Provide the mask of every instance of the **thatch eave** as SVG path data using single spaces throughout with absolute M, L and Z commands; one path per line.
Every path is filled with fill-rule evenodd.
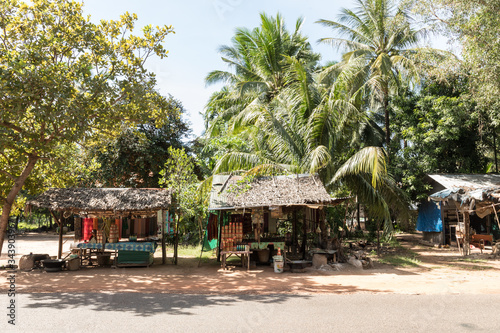
M 79 188 L 59 189 L 53 188 L 46 191 L 37 197 L 27 202 L 26 207 L 29 212 L 32 208 L 44 208 L 55 211 L 71 212 L 77 214 L 83 213 L 101 215 L 139 215 L 142 213 L 151 215 L 155 212 L 164 209 L 168 209 L 172 203 L 171 192 L 164 189 L 99 188 Z

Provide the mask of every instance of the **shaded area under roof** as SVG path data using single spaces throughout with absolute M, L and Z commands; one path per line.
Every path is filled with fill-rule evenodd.
M 212 210 L 225 210 L 257 207 L 278 206 L 309 205 L 336 205 L 346 200 L 348 198 L 332 198 L 328 193 L 318 176 L 300 175 L 265 177 L 256 178 L 250 181 L 246 181 L 244 177 L 231 175 L 215 175 L 213 178 L 209 209 Z
M 46 191 L 34 199 L 28 201 L 26 205 L 29 211 L 32 207 L 42 208 L 46 208 L 53 211 L 68 211 L 74 213 L 95 213 L 117 215 L 152 213 L 162 209 L 168 209 L 171 203 L 171 195 L 170 191 L 163 189 L 110 188 L 69 188 L 65 189 L 57 188 L 53 188 Z

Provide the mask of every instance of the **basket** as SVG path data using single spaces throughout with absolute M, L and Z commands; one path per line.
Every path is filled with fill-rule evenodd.
M 73 258 L 67 261 L 66 266 L 69 271 L 72 271 L 79 270 L 80 266 L 80 259 L 78 256 L 77 258 Z

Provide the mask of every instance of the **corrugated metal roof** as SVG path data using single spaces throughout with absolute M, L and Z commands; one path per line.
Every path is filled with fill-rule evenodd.
M 492 174 L 440 174 L 436 175 L 427 175 L 432 179 L 444 187 L 445 189 L 430 195 L 429 198 L 435 201 L 444 201 L 451 200 L 457 202 L 462 206 L 467 204 L 472 210 L 476 205 L 476 203 L 480 203 L 483 205 L 489 203 L 496 203 L 499 201 L 500 193 L 500 175 Z
M 493 187 L 500 186 L 500 175 L 492 174 L 431 174 L 427 176 L 429 177 L 447 189 L 460 188 L 468 191 L 481 188 L 489 187 Z

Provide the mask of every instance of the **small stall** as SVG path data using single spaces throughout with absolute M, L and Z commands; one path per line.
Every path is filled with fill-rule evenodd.
M 435 214 L 434 220 L 445 221 L 449 230 L 450 238 L 450 244 L 453 237 L 456 242 L 458 251 L 466 255 L 471 254 L 471 249 L 478 248 L 482 253 L 486 246 L 490 246 L 493 253 L 497 252 L 498 248 L 492 246 L 498 244 L 498 236 L 500 228 L 500 221 L 498 209 L 500 205 L 500 177 L 496 176 L 496 183 L 492 184 L 485 181 L 472 184 L 463 182 L 451 188 L 447 188 L 435 193 L 429 195 L 429 205 L 434 205 L 436 211 L 441 212 L 441 216 Z M 455 215 L 455 220 L 451 221 L 443 216 L 449 212 Z M 482 176 L 488 180 L 494 177 Z M 428 218 L 429 222 L 433 222 L 432 218 Z
M 153 262 L 153 256 L 159 242 L 162 246 L 163 264 L 166 258 L 165 235 L 165 223 L 168 219 L 168 210 L 171 204 L 171 194 L 168 190 L 160 189 L 102 188 L 76 188 L 60 189 L 52 188 L 27 203 L 27 209 L 38 208 L 48 208 L 59 225 L 59 244 L 58 259 L 62 258 L 62 246 L 63 222 L 71 218 L 75 233 L 73 250 L 78 253 L 81 263 L 92 265 L 102 260 L 102 264 L 107 264 L 109 259 L 113 254 L 115 266 L 150 266 Z
M 318 235 L 317 242 L 325 244 L 329 231 L 325 218 L 325 207 L 337 205 L 348 198 L 333 199 L 327 192 L 318 176 L 314 175 L 302 175 L 263 177 L 258 178 L 230 175 L 215 175 L 213 179 L 209 209 L 210 212 L 207 225 L 206 240 L 218 249 L 218 259 L 222 261 L 222 267 L 226 268 L 226 261 L 229 256 L 235 255 L 241 257 L 243 267 L 249 268 L 251 261 L 264 264 L 279 260 L 287 261 L 288 256 L 305 258 L 309 241 L 312 235 Z M 303 240 L 297 239 L 300 233 Z

